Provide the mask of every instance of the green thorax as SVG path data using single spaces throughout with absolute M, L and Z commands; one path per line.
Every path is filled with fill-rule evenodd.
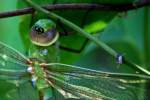
M 34 62 L 33 66 L 34 64 L 34 74 L 36 78 L 37 76 L 36 86 L 38 90 L 41 90 L 47 87 L 48 87 L 48 85 L 45 79 L 45 74 L 44 70 L 40 65 L 38 62 Z

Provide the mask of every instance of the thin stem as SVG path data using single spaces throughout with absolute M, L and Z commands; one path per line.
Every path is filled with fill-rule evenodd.
M 111 55 L 116 58 L 118 55 L 118 53 L 110 47 L 101 41 L 94 37 L 90 34 L 86 32 L 78 26 L 71 22 L 58 15 L 54 13 L 50 12 L 47 10 L 41 7 L 30 0 L 25 0 L 27 3 L 37 10 L 46 14 L 50 17 L 55 20 L 59 20 L 59 21 L 73 29 L 75 31 L 76 31 L 84 36 L 95 43 L 96 44 L 101 47 L 107 52 Z M 138 71 L 143 73 L 144 74 L 150 75 L 150 72 L 146 70 L 139 66 L 135 66 L 137 65 L 133 63 L 134 62 L 129 61 L 126 59 L 125 58 L 124 64 L 129 65 L 129 66 L 132 65 L 131 67 L 132 67 L 134 66 Z
M 146 6 L 149 6 L 150 5 L 150 1 L 146 1 L 148 2 L 139 2 L 135 3 L 123 4 L 89 4 L 85 3 L 79 4 L 81 3 L 75 4 L 76 3 L 70 4 L 54 4 L 43 6 L 45 9 L 50 10 L 90 10 L 88 9 L 103 11 L 109 11 L 122 12 L 132 10 Z M 19 9 L 18 10 L 5 12 L 0 13 L 0 18 L 3 18 L 17 16 L 26 14 L 30 14 L 34 12 L 34 9 L 30 7 L 27 8 Z

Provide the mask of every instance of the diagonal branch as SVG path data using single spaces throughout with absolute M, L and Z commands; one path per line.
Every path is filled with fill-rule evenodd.
M 113 11 L 120 12 L 132 10 L 146 6 L 149 6 L 150 5 L 150 1 L 146 1 L 148 2 L 139 2 L 135 3 L 121 4 L 89 4 L 85 3 L 79 4 L 80 3 L 76 4 L 75 3 L 71 4 L 54 4 L 44 6 L 42 6 L 48 10 L 90 10 L 88 9 L 103 11 Z M 27 8 L 19 9 L 18 10 L 5 12 L 0 13 L 0 18 L 2 18 L 16 16 L 27 14 L 30 14 L 34 12 L 34 9 L 30 7 Z

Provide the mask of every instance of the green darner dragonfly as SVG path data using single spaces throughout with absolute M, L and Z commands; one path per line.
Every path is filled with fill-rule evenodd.
M 19 79 L 31 81 L 32 85 L 39 91 L 43 91 L 42 90 L 51 86 L 64 96 L 66 98 L 82 99 L 89 100 L 130 100 L 137 99 L 141 100 L 141 98 L 137 96 L 139 95 L 136 91 L 141 91 L 140 87 L 135 86 L 135 85 L 143 83 L 150 80 L 149 76 L 134 74 L 112 73 L 108 72 L 98 71 L 90 69 L 83 68 L 76 66 L 59 63 L 50 63 L 42 62 L 36 58 L 28 58 L 11 47 L 1 42 L 0 43 L 0 56 L 1 66 L 7 66 L 13 64 L 15 64 L 15 66 L 20 66 L 24 69 L 18 70 L 16 70 L 12 68 L 10 69 L 1 68 L 0 71 L 0 79 L 7 79 L 5 80 L 14 79 L 16 80 Z

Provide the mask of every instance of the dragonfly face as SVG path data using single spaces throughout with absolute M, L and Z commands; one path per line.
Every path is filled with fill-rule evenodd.
M 33 43 L 40 46 L 48 46 L 54 43 L 55 43 L 59 36 L 59 34 L 56 29 L 56 24 L 52 21 L 48 19 L 41 19 L 35 23 L 31 29 L 30 33 L 30 37 L 32 42 Z

